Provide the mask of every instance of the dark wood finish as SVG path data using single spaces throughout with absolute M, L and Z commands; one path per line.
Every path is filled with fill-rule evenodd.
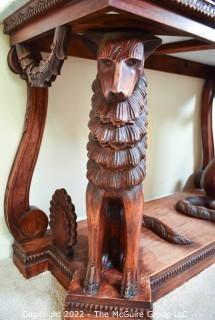
M 125 300 L 121 299 L 118 289 L 120 285 L 122 276 L 120 272 L 112 268 L 102 273 L 102 282 L 99 292 L 94 296 L 84 296 L 82 288 L 87 265 L 87 244 L 88 240 L 87 231 L 87 225 L 85 221 L 78 224 L 78 234 L 77 243 L 74 248 L 74 254 L 73 258 L 64 256 L 61 252 L 53 247 L 51 234 L 47 233 L 45 237 L 36 239 L 22 243 L 15 242 L 14 247 L 14 262 L 25 277 L 29 278 L 37 274 L 46 270 L 50 270 L 69 292 L 66 301 L 66 311 L 83 310 L 85 314 L 91 313 L 95 317 L 94 310 L 109 311 L 111 316 L 112 309 L 120 311 L 125 309 L 129 311 L 138 308 L 148 310 L 152 309 L 152 303 L 158 299 L 182 284 L 215 262 L 215 245 L 214 224 L 210 222 L 187 217 L 176 212 L 174 206 L 177 200 L 196 195 L 202 196 L 202 192 L 188 192 L 186 193 L 179 193 L 174 195 L 151 201 L 145 203 L 144 212 L 146 215 L 159 219 L 163 224 L 169 223 L 187 237 L 193 241 L 193 244 L 189 246 L 178 246 L 163 241 L 157 236 L 142 226 L 139 254 L 139 276 L 141 280 L 140 285 L 141 289 L 135 299 Z
M 42 14 L 31 21 L 30 19 L 28 24 L 21 27 L 16 31 L 12 32 L 10 35 L 11 45 L 14 45 L 24 41 L 28 40 L 41 34 L 57 27 L 57 26 L 67 24 L 73 22 L 80 22 L 89 17 L 93 17 L 102 14 L 106 13 L 110 9 L 108 0 L 80 0 L 78 1 L 69 1 L 66 5 L 64 0 L 64 6 L 60 6 L 50 11 L 48 15 L 44 15 Z
M 157 218 L 149 216 L 144 215 L 143 218 L 143 226 L 148 229 L 149 229 L 162 238 L 168 242 L 180 245 L 188 245 L 192 244 L 192 240 L 188 239 L 181 235 L 172 228 L 167 225 Z
M 103 37 L 98 52 L 98 74 L 93 86 L 94 95 L 92 99 L 92 109 L 89 122 L 90 136 L 88 147 L 88 154 L 89 158 L 87 175 L 89 183 L 87 190 L 87 211 L 89 230 L 89 258 L 84 287 L 86 294 L 95 294 L 98 290 L 100 283 L 100 276 L 102 269 L 102 256 L 105 255 L 106 264 L 123 265 L 123 276 L 121 293 L 124 298 L 129 298 L 136 295 L 138 286 L 137 273 L 137 263 L 140 229 L 142 221 L 143 203 L 143 194 L 141 184 L 145 176 L 145 159 L 147 118 L 146 93 L 146 80 L 144 76 L 144 61 L 161 43 L 161 39 L 142 34 L 134 34 L 113 32 Z M 114 243 L 119 250 L 112 256 Z M 119 225 L 118 232 L 116 232 L 116 225 Z M 113 201 L 117 205 L 112 205 Z
M 215 79 L 215 67 L 208 65 L 170 56 L 159 56 L 153 55 L 149 57 L 145 63 L 145 67 L 149 69 L 161 71 L 170 73 L 177 74 L 206 79 Z M 96 55 L 97 47 L 92 42 L 89 38 L 84 37 L 74 34 L 72 34 L 69 46 L 67 52 L 69 56 L 72 56 L 96 60 Z M 38 50 L 44 52 L 50 52 L 51 39 L 53 38 L 48 36 L 44 38 L 32 41 L 31 44 L 31 50 Z
M 212 200 L 213 208 L 214 210 L 215 208 L 215 158 L 212 159 L 214 160 L 211 160 L 205 169 L 202 176 L 201 183 L 203 189 L 208 197 Z M 215 211 L 214 214 L 215 216 Z
M 132 29 L 137 30 L 143 30 L 143 31 L 158 35 L 166 35 L 183 36 L 187 34 L 180 30 L 173 30 L 169 27 L 163 27 L 159 29 L 157 25 L 156 26 L 153 22 L 147 21 L 147 24 L 144 18 L 138 17 L 132 17 L 132 15 L 122 12 L 124 13 L 112 14 L 110 13 L 101 15 L 91 18 L 87 18 L 80 22 L 74 23 L 70 23 L 73 32 L 78 33 L 98 30 L 102 30 L 107 32 L 111 29 L 118 29 L 127 31 Z
M 45 14 L 50 10 L 54 8 L 59 7 L 59 5 L 66 4 L 70 0 L 33 0 L 24 6 L 11 16 L 5 19 L 4 24 L 4 31 L 7 33 L 14 31 L 21 26 L 26 23 L 30 20 L 40 15 Z M 195 3 L 191 0 L 182 1 L 172 0 L 170 1 L 168 0 L 168 4 L 170 7 L 172 2 L 172 8 L 174 8 L 174 4 L 178 11 L 182 7 L 186 7 L 186 13 L 188 13 L 192 10 L 199 13 L 198 17 L 202 16 L 200 14 L 204 15 L 204 18 L 209 18 L 213 21 L 215 14 L 215 9 L 213 4 L 203 0 L 199 0 L 195 1 Z M 167 2 L 166 0 L 162 0 L 163 3 Z M 188 12 L 187 7 L 190 7 Z
M 215 67 L 209 65 L 205 65 L 200 63 L 194 62 L 188 60 L 176 58 L 177 57 L 168 56 L 162 55 L 164 56 L 153 56 L 149 58 L 146 62 L 145 67 L 150 69 L 172 73 L 177 74 L 184 75 L 206 79 L 214 79 L 215 75 Z
M 68 28 L 65 26 L 61 26 L 56 28 L 53 42 L 51 46 L 51 53 L 47 58 L 43 59 L 41 55 L 39 55 L 39 59 L 35 59 L 35 50 L 32 55 L 32 53 L 30 49 L 27 45 L 17 44 L 16 47 L 17 56 L 23 72 L 26 76 L 29 83 L 32 87 L 42 87 L 51 86 L 51 84 L 56 78 L 60 73 L 63 63 L 66 58 L 67 47 L 68 41 Z
M 193 40 L 189 40 L 177 42 L 169 43 L 162 45 L 155 53 L 155 55 L 160 55 L 176 53 L 185 52 L 207 50 L 211 49 L 215 49 L 215 44 L 207 43 L 200 40 L 195 40 L 197 39 Z
M 11 171 L 8 182 L 5 197 L 5 218 L 9 229 L 13 236 L 17 241 L 21 241 L 41 236 L 45 234 L 48 224 L 48 219 L 45 213 L 38 209 L 30 206 L 29 201 L 29 194 L 31 181 L 39 152 L 45 124 L 48 101 L 48 88 L 38 88 L 49 86 L 60 72 L 65 56 L 65 43 L 67 32 L 67 27 L 60 27 L 56 30 L 51 52 L 48 59 L 40 61 L 39 66 L 32 56 L 28 47 L 19 45 L 11 49 L 8 58 L 8 62 L 11 70 L 20 75 L 23 79 L 27 80 L 27 104 L 24 128 L 20 143 Z
M 176 0 L 167 1 L 147 0 L 32 0 L 4 21 L 5 30 L 10 36 L 10 40 L 12 47 L 8 59 L 11 70 L 27 80 L 29 92 L 27 114 L 24 132 L 10 176 L 5 198 L 5 215 L 9 228 L 15 239 L 14 247 L 14 262 L 27 278 L 49 269 L 69 292 L 66 302 L 66 311 L 82 309 L 93 317 L 93 310 L 130 310 L 135 309 L 143 311 L 148 318 L 147 311 L 151 311 L 153 302 L 214 262 L 215 247 L 214 228 L 211 222 L 198 220 L 177 213 L 174 208 L 175 201 L 183 199 L 187 195 L 196 199 L 196 194 L 181 194 L 147 203 L 144 212 L 149 214 L 143 219 L 143 194 L 141 184 L 145 176 L 145 159 L 147 118 L 146 103 L 146 80 L 144 75 L 144 62 L 160 43 L 159 39 L 145 33 L 175 35 L 191 35 L 198 39 L 180 46 L 177 50 L 213 47 L 215 40 L 215 32 L 213 20 L 214 6 L 203 0 L 196 0 L 196 14 L 191 10 L 184 11 L 183 3 L 176 4 Z M 46 88 L 29 88 L 49 86 L 59 73 L 68 50 L 71 55 L 95 59 L 98 42 L 98 75 L 93 85 L 92 111 L 90 117 L 89 127 L 91 132 L 88 147 L 88 176 L 89 182 L 87 193 L 88 235 L 85 223 L 80 224 L 78 240 L 76 246 L 76 220 L 75 211 L 70 198 L 64 190 L 59 190 L 54 194 L 51 204 L 51 230 L 47 231 L 48 218 L 41 210 L 30 207 L 28 198 L 32 175 L 38 154 L 45 122 L 48 93 Z M 153 69 L 214 80 L 215 68 L 177 58 L 159 55 L 148 58 L 145 67 Z M 214 174 L 214 165 L 209 165 L 202 180 L 208 195 L 214 194 L 214 181 L 209 179 Z M 106 38 L 101 42 L 90 31 L 110 32 L 112 28 L 123 29 L 120 34 Z M 49 57 L 43 61 L 40 53 L 49 43 L 51 47 Z M 160 52 L 169 53 L 173 45 L 165 45 Z M 208 85 L 204 101 L 209 101 Z M 210 209 L 214 209 L 214 201 L 209 200 Z M 110 11 L 116 11 L 117 15 L 106 15 Z M 126 28 L 137 31 L 131 35 Z M 190 7 L 190 0 L 183 0 L 186 4 Z M 184 244 L 173 249 L 175 243 Z M 55 27 L 54 43 L 51 41 Z M 174 243 L 168 245 L 164 239 Z M 205 9 L 209 14 L 205 18 Z M 210 43 L 202 44 L 200 40 Z M 71 29 L 73 34 L 69 36 Z
M 196 1 L 190 0 L 153 0 L 155 1 L 160 4 L 160 3 L 164 4 L 167 8 L 183 15 L 185 14 L 185 16 L 189 10 L 189 16 L 193 18 L 195 20 L 200 21 L 204 23 L 206 23 L 210 26 L 214 26 L 215 8 L 214 1 L 209 0 L 194 0 Z
M 56 6 L 55 1 L 49 0 L 47 1 L 53 9 L 49 11 L 49 15 L 43 15 L 47 10 L 48 5 L 44 4 L 43 0 L 40 6 L 38 1 L 33 0 L 24 7 L 20 9 L 13 15 L 4 21 L 5 31 L 10 33 L 12 45 L 25 41 L 57 27 L 57 26 L 69 23 L 76 23 L 82 21 L 85 19 L 104 14 L 109 11 L 116 11 L 120 13 L 131 15 L 136 18 L 139 17 L 144 19 L 148 23 L 153 23 L 158 29 L 171 30 L 177 32 L 183 32 L 188 35 L 194 36 L 200 39 L 215 42 L 215 32 L 213 27 L 204 23 L 198 22 L 189 17 L 189 10 L 182 15 L 170 10 L 160 3 L 156 3 L 152 1 L 140 0 L 131 1 L 127 0 L 98 0 L 60 1 L 60 5 Z M 25 18 L 22 17 L 24 13 Z
M 116 11 L 125 13 L 132 14 L 132 16 L 142 17 L 148 21 L 153 21 L 154 25 L 156 23 L 162 27 L 170 27 L 174 30 L 178 31 L 179 30 L 183 31 L 187 33 L 187 35 L 194 36 L 199 39 L 206 40 L 213 42 L 215 41 L 215 37 L 214 28 L 202 24 L 192 19 L 188 18 L 189 14 L 187 10 L 187 14 L 181 15 L 168 9 L 165 9 L 160 2 L 154 3 L 154 1 L 137 0 L 133 1 L 125 0 L 111 0 L 112 6 Z
M 75 208 L 71 200 L 71 198 L 67 193 L 65 189 L 60 189 L 55 191 L 50 204 L 50 225 L 52 233 L 53 239 L 53 244 L 66 255 L 71 255 L 73 252 L 73 248 L 77 241 L 77 217 L 75 212 Z
M 203 159 L 203 163 L 202 170 L 196 174 L 195 178 L 197 187 L 201 187 L 205 193 L 205 197 L 189 197 L 184 199 L 177 202 L 176 207 L 178 211 L 187 215 L 198 218 L 215 222 L 215 169 L 214 146 L 213 132 L 212 113 L 212 109 L 215 90 L 215 82 L 207 80 L 204 86 L 202 95 L 201 118 L 202 139 Z
M 21 140 L 11 171 L 7 186 L 5 197 L 5 217 L 8 227 L 14 238 L 18 241 L 29 239 L 33 237 L 42 236 L 45 232 L 48 224 L 48 220 L 45 214 L 40 210 L 35 208 L 31 208 L 29 202 L 29 193 L 32 176 L 36 164 L 45 124 L 48 100 L 48 92 L 46 88 L 31 88 L 28 84 L 28 93 L 26 114 L 23 132 Z
M 202 139 L 203 159 L 203 163 L 202 170 L 204 170 L 208 164 L 214 157 L 214 144 L 212 116 L 213 108 L 213 101 L 215 93 L 215 81 L 211 81 L 207 80 L 205 83 L 203 90 L 202 96 L 201 109 L 201 131 Z

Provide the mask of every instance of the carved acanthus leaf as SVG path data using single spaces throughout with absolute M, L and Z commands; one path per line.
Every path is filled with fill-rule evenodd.
M 54 245 L 66 254 L 70 254 L 74 245 L 76 244 L 77 238 L 77 217 L 75 212 L 75 208 L 72 202 L 70 197 L 64 189 L 59 189 L 61 190 L 56 190 L 54 194 L 50 203 L 50 225 L 52 232 Z
M 40 61 L 37 61 L 32 54 L 29 46 L 21 44 L 16 45 L 16 49 L 18 58 L 24 74 L 27 76 L 28 81 L 32 87 L 44 87 L 51 86 L 51 84 L 56 78 L 60 73 L 63 63 L 66 58 L 67 48 L 68 32 L 68 28 L 65 26 L 61 26 L 56 28 L 53 43 L 51 48 L 51 52 L 48 57 L 43 60 L 40 55 Z

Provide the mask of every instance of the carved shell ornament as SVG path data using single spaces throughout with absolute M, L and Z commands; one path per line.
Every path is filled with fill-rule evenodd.
M 28 45 L 18 44 L 16 46 L 16 51 L 20 66 L 21 66 L 24 76 L 26 76 L 27 80 L 32 87 L 49 87 L 56 78 L 60 73 L 63 63 L 67 56 L 68 30 L 68 26 L 60 26 L 55 29 L 54 39 L 51 47 L 51 51 L 47 58 L 43 59 L 39 54 L 39 58 L 35 58 Z
M 71 254 L 73 246 L 77 243 L 77 216 L 75 212 L 75 208 L 71 200 L 71 198 L 67 193 L 65 189 L 60 189 L 55 191 L 55 192 L 50 203 L 50 225 L 53 237 L 53 241 L 54 245 L 67 255 Z

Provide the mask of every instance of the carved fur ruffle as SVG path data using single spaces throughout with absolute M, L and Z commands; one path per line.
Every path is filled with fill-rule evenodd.
M 113 145 L 125 144 L 129 146 L 132 145 L 141 140 L 142 137 L 146 134 L 146 130 L 147 122 L 145 113 L 142 113 L 134 124 L 129 124 L 119 127 L 117 127 L 112 124 L 105 124 L 101 122 L 99 118 L 95 116 L 93 109 L 90 114 L 89 128 L 91 132 L 96 138 L 100 143 L 107 143 Z
M 92 160 L 101 165 L 107 168 L 114 169 L 118 168 L 118 169 L 130 167 L 133 167 L 139 164 L 141 160 L 145 157 L 145 151 L 147 147 L 146 138 L 145 137 L 133 147 L 116 150 L 110 147 L 105 146 L 101 146 L 96 140 L 91 139 L 88 143 L 87 147 L 88 153 L 88 157 Z
M 87 166 L 87 177 L 90 182 L 104 189 L 112 189 L 117 190 L 124 189 L 126 185 L 127 189 L 128 188 L 141 184 L 145 177 L 146 172 L 145 165 L 145 160 L 141 160 L 141 161 L 137 166 L 127 170 L 113 170 L 107 169 L 97 164 L 93 161 L 89 159 Z
M 100 118 L 101 122 L 106 123 L 111 123 L 115 126 L 121 126 L 125 124 L 133 124 L 139 117 L 143 111 L 145 105 L 146 108 L 147 103 L 146 98 L 146 88 L 147 84 L 145 78 L 141 78 L 136 87 L 133 94 L 130 98 L 125 101 L 110 106 L 101 93 L 101 87 L 99 78 L 97 77 L 92 87 L 94 94 L 92 98 L 92 104 L 96 117 Z M 146 112 L 145 108 L 144 112 Z
M 145 157 L 147 145 L 146 134 L 147 121 L 146 98 L 146 82 L 145 78 L 140 79 L 131 97 L 125 101 L 117 104 L 109 104 L 105 99 L 103 95 L 98 75 L 92 86 L 94 93 L 92 100 L 92 109 L 90 113 L 89 129 L 90 129 L 89 141 L 87 146 L 89 159 L 87 169 L 87 176 L 89 181 L 101 188 L 111 190 L 127 189 L 142 183 L 145 177 Z

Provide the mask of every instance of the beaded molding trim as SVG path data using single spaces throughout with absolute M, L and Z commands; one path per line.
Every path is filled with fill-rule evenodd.
M 29 3 L 23 6 L 10 16 L 4 20 L 4 32 L 8 34 L 13 31 L 14 31 L 27 22 L 32 19 L 47 12 L 47 11 L 56 7 L 65 4 L 70 0 L 34 0 Z M 192 10 L 204 15 L 209 18 L 214 20 L 215 14 L 215 5 L 209 0 L 208 1 L 204 0 L 170 0 L 180 6 L 187 7 Z
M 201 13 L 213 19 L 215 18 L 215 4 L 212 3 L 212 1 L 198 0 L 170 0 L 173 2 L 183 6 L 183 7 L 187 7 L 192 10 L 197 11 L 195 12 Z
M 215 255 L 215 246 L 213 246 L 195 256 L 191 257 L 190 260 L 187 261 L 168 271 L 164 274 L 157 278 L 151 281 L 151 286 L 152 290 L 154 290 L 159 287 L 172 278 L 176 277 L 177 276 L 182 273 L 187 271 L 192 267 L 205 259 L 210 256 Z
M 34 254 L 28 256 L 24 253 L 14 244 L 13 246 L 14 254 L 18 259 L 22 261 L 22 263 L 26 265 L 27 266 L 29 266 L 33 264 L 38 263 L 44 260 L 44 259 L 47 260 L 51 259 L 55 261 L 58 265 L 61 271 L 67 276 L 72 279 L 74 273 L 59 259 L 58 258 L 56 254 L 50 250 L 46 250 L 46 251 L 40 253 Z
M 15 30 L 22 25 L 28 22 L 29 20 L 34 18 L 61 4 L 68 2 L 68 0 L 33 0 L 28 5 L 28 3 L 19 9 L 13 14 L 4 20 L 4 31 L 5 33 L 9 33 Z

